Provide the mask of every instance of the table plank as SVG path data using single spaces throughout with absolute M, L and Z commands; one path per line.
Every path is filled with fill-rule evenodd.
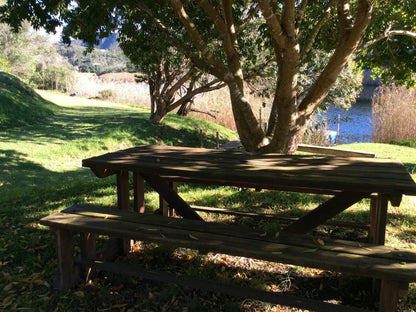
M 272 189 L 293 188 L 313 191 L 318 190 L 324 191 L 335 190 L 361 191 L 373 193 L 401 194 L 416 195 L 416 185 L 404 166 L 400 161 L 387 159 L 350 158 L 341 157 L 304 155 L 286 155 L 272 154 L 262 155 L 240 152 L 234 152 L 180 147 L 140 146 L 83 160 L 83 166 L 98 170 L 126 170 L 145 173 L 156 173 L 162 177 L 183 181 L 242 186 L 263 187 Z

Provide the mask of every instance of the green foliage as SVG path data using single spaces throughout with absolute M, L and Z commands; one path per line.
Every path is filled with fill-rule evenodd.
M 369 45 L 363 52 L 359 54 L 359 61 L 361 65 L 371 68 L 373 72 L 381 77 L 384 83 L 386 83 L 394 81 L 399 84 L 406 84 L 410 86 L 416 85 L 415 75 L 416 63 L 416 52 L 415 35 L 409 37 L 402 32 L 396 32 L 389 36 L 382 36 L 389 31 L 397 31 L 406 30 L 415 33 L 416 29 L 416 1 L 402 0 L 395 0 L 393 1 L 376 1 L 372 22 L 365 35 L 362 42 L 369 42 L 374 41 L 374 44 Z
M 109 89 L 103 89 L 105 90 L 100 90 L 99 93 L 100 97 L 104 99 L 109 99 L 113 94 L 113 90 Z
M 20 126 L 25 126 L 33 124 L 45 119 L 53 114 L 58 110 L 57 106 L 47 101 L 42 98 L 28 86 L 15 77 L 9 74 L 0 72 L 0 130 L 4 130 Z
M 67 79 L 70 79 L 71 74 L 68 63 L 58 55 L 54 48 L 45 38 L 34 33 L 27 24 L 17 33 L 13 33 L 9 26 L 5 24 L 0 24 L 0 71 L 2 65 L 1 60 L 4 58 L 7 71 L 18 77 L 33 87 L 38 88 L 65 91 Z
M 68 60 L 70 64 L 82 72 L 95 73 L 98 75 L 111 72 L 134 72 L 137 70 L 126 57 L 120 49 L 105 50 L 99 49 L 95 49 L 88 53 L 87 54 L 87 49 L 88 48 L 73 44 L 69 46 L 62 44 L 57 44 L 56 47 L 57 52 Z
M 388 143 L 391 144 L 403 146 L 412 147 L 416 147 L 416 140 L 412 139 L 402 139 L 398 140 L 395 140 Z
M 10 73 L 11 70 L 9 66 L 9 62 L 4 58 L 0 57 L 0 71 L 1 71 L 5 72 Z

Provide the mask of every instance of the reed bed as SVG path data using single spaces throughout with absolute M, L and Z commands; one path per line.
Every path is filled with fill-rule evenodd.
M 411 90 L 404 87 L 397 86 L 393 84 L 394 85 L 385 86 L 378 88 L 375 96 L 373 100 L 372 118 L 373 136 L 373 142 L 382 142 L 387 143 L 402 140 L 416 140 L 416 89 Z

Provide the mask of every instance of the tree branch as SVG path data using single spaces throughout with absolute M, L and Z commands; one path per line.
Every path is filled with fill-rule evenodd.
M 388 28 L 385 32 L 378 37 L 365 43 L 357 49 L 357 53 L 364 51 L 366 49 L 372 45 L 376 44 L 378 42 L 391 36 L 407 36 L 416 39 L 416 32 L 409 31 L 405 30 L 388 30 Z
M 244 20 L 242 24 L 236 29 L 236 33 L 238 33 L 245 29 L 245 28 L 249 23 L 254 16 L 260 11 L 260 8 L 256 5 L 254 4 L 250 9 L 248 13 L 246 18 Z
M 353 27 L 352 17 L 350 11 L 350 9 L 348 1 L 344 0 L 337 0 L 337 9 L 338 21 L 340 29 L 341 37 L 349 30 Z
M 169 106 L 169 111 L 171 111 L 190 101 L 193 97 L 197 95 L 197 94 L 204 93 L 220 89 L 226 86 L 225 82 L 221 82 L 217 79 L 215 79 L 200 87 L 193 90 L 189 91 L 182 97 L 173 103 Z
M 375 0 L 359 0 L 354 26 L 350 29 L 344 31 L 344 34 L 327 65 L 325 67 L 309 90 L 307 94 L 301 102 L 299 106 L 299 112 L 307 118 L 314 112 L 319 104 L 323 101 L 326 96 L 350 57 L 356 50 L 369 23 L 371 19 L 372 8 Z M 340 13 L 345 16 L 340 18 L 340 23 L 342 24 L 346 22 L 345 11 Z M 338 5 L 341 3 L 344 4 L 344 0 L 338 0 Z M 338 6 L 338 13 L 340 11 Z
M 316 25 L 314 27 L 310 35 L 309 40 L 307 40 L 307 44 L 303 47 L 300 54 L 300 58 L 301 60 L 305 58 L 307 54 L 311 51 L 312 48 L 316 38 L 319 33 L 319 32 L 322 27 L 328 20 L 330 16 L 331 7 L 335 2 L 335 0 L 330 0 L 328 3 L 323 15 Z
M 181 78 L 176 81 L 174 85 L 170 88 L 168 93 L 169 95 L 169 97 L 173 97 L 174 95 L 181 87 L 183 85 L 195 74 L 195 71 L 193 67 L 191 65 L 190 67 L 187 71 Z
M 168 0 L 172 8 L 177 15 L 179 19 L 186 29 L 196 47 L 201 53 L 204 58 L 210 65 L 210 72 L 219 77 L 224 77 L 226 70 L 225 65 L 219 60 L 215 56 L 210 50 L 197 30 L 195 24 L 191 20 L 184 8 L 180 0 Z
M 283 6 L 281 22 L 283 26 L 286 36 L 292 40 L 296 40 L 297 34 L 296 28 L 295 25 L 295 17 L 296 13 L 295 6 L 295 0 L 285 0 Z
M 307 6 L 308 0 L 304 0 L 300 2 L 299 8 L 296 17 L 296 28 L 299 28 L 303 20 L 303 18 L 305 15 L 305 11 Z
M 165 26 L 161 20 L 157 18 L 149 8 L 141 1 L 137 0 L 136 5 L 139 10 L 149 16 L 155 23 L 158 28 L 159 28 L 166 39 L 167 40 L 182 53 L 191 60 L 194 65 L 204 71 L 209 72 L 215 76 L 222 77 L 223 73 L 218 70 L 214 67 L 213 67 L 202 59 L 196 54 L 189 49 L 184 45 L 179 42 L 175 36 L 171 34 L 167 27 Z
M 273 39 L 276 43 L 279 48 L 283 48 L 285 44 L 285 38 L 283 32 L 283 30 L 281 24 L 280 16 L 276 15 L 271 3 L 270 4 L 270 0 L 258 0 L 259 5 L 263 15 L 269 27 Z

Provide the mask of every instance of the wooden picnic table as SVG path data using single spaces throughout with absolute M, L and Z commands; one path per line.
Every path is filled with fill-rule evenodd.
M 161 146 L 140 146 L 114 152 L 82 160 L 82 165 L 89 168 L 100 178 L 117 174 L 118 206 L 120 210 L 130 210 L 130 192 L 129 171 L 133 174 L 134 211 L 144 212 L 144 180 L 183 218 L 201 219 L 197 212 L 177 194 L 173 182 L 196 183 L 214 185 L 224 185 L 262 189 L 290 191 L 296 192 L 333 195 L 328 200 L 287 226 L 284 231 L 291 233 L 306 233 L 330 219 L 364 198 L 371 198 L 369 227 L 369 241 L 374 244 L 384 244 L 388 202 L 395 206 L 399 206 L 403 195 L 416 195 L 416 184 L 404 166 L 400 161 L 388 159 L 354 158 L 307 155 L 254 154 L 237 151 L 226 151 L 196 148 Z

